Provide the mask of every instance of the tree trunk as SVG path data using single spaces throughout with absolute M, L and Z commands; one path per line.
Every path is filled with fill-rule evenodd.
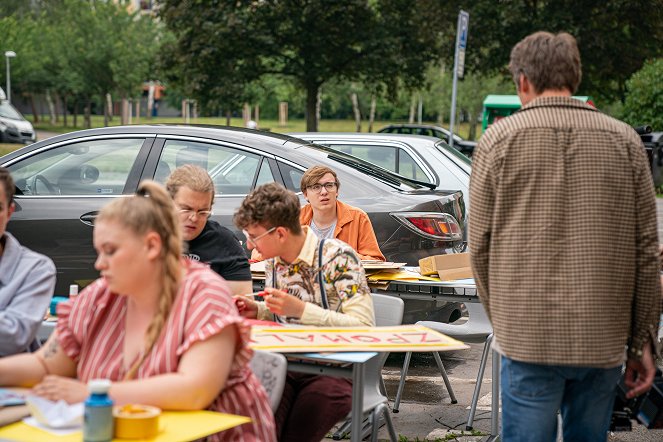
M 316 96 L 316 105 L 315 114 L 316 120 L 318 123 L 321 119 L 321 87 L 319 87 Z
M 373 132 L 373 125 L 375 116 L 376 106 L 376 99 L 374 95 L 372 95 L 371 98 L 371 102 L 369 116 L 369 121 L 368 132 L 371 133 Z
M 86 99 L 86 104 L 84 110 L 84 127 L 88 129 L 92 128 L 91 127 L 91 100 L 88 96 Z
M 231 110 L 227 110 L 226 113 L 226 126 L 230 126 L 231 124 Z
M 182 102 L 182 112 L 185 125 L 186 124 L 190 124 L 190 104 L 189 99 L 183 99 Z
M 62 104 L 62 102 L 59 94 L 55 93 L 55 124 L 59 123 L 59 119 L 60 111 Z
M 34 94 L 30 93 L 30 102 L 32 110 L 33 118 L 33 122 L 35 123 L 39 123 L 40 121 L 39 117 L 39 113 L 38 113 L 35 101 Z
M 411 101 L 409 113 L 409 117 L 408 122 L 413 125 L 415 117 L 416 101 L 416 97 L 414 93 L 411 98 Z
M 78 108 L 78 99 L 79 98 L 75 97 L 74 108 L 74 117 L 73 126 L 75 128 L 77 128 L 77 124 Z
M 106 100 L 107 112 L 109 121 L 112 121 L 113 115 L 113 105 L 112 98 L 110 92 L 105 95 Z
M 356 126 L 356 132 L 361 132 L 361 112 L 359 108 L 358 97 L 357 99 L 357 94 L 353 92 L 351 95 L 351 99 Z
M 109 118 L 109 109 L 105 102 L 103 108 L 104 123 L 104 127 L 106 127 L 108 126 Z M 108 95 L 109 94 L 106 94 L 106 98 Z
M 148 89 L 147 106 L 147 119 L 151 119 L 153 115 L 154 103 L 154 98 L 155 86 L 153 82 L 151 81 Z
M 62 97 L 63 123 L 64 127 L 67 127 L 67 112 L 68 114 L 67 105 L 67 95 L 65 92 Z
M 318 119 L 316 114 L 316 110 L 318 95 L 318 90 L 320 85 L 316 83 L 310 83 L 306 85 L 306 130 L 309 132 L 318 132 Z
M 55 120 L 55 107 L 51 94 L 50 89 L 47 89 L 46 92 L 45 98 L 46 98 L 49 116 L 50 117 L 49 121 L 51 125 L 55 125 L 56 121 Z
M 248 122 L 251 118 L 251 107 L 248 103 L 244 103 L 243 106 L 242 111 L 243 127 L 247 127 L 248 123 Z
M 130 105 L 129 101 L 125 96 L 121 101 L 121 124 L 124 125 L 130 124 Z
M 469 116 L 470 120 L 469 129 L 468 139 L 473 141 L 476 140 L 477 124 L 477 119 L 475 114 L 471 112 Z
M 288 121 L 288 103 L 286 102 L 279 102 L 279 126 L 282 127 L 286 126 Z

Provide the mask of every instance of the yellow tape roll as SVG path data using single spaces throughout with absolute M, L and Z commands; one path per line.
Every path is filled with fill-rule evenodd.
M 126 439 L 148 439 L 156 437 L 159 431 L 159 417 L 161 410 L 156 407 L 145 405 L 129 404 L 127 405 L 114 407 L 113 413 L 114 417 L 115 433 L 115 438 Z

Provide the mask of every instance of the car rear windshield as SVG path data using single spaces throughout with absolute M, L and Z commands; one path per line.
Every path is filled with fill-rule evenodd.
M 450 146 L 446 142 L 442 141 L 435 144 L 436 149 L 441 152 L 469 173 L 472 164 L 472 160 L 462 153 L 456 149 Z
M 345 165 L 363 173 L 371 176 L 387 184 L 402 190 L 408 190 L 424 188 L 431 188 L 425 183 L 420 183 L 415 180 L 412 180 L 375 165 L 352 155 L 344 153 L 326 146 L 311 144 L 306 147 L 308 147 L 325 152 L 329 159 Z

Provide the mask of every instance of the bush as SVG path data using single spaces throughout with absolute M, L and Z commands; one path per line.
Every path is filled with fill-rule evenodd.
M 622 119 L 633 126 L 648 125 L 652 126 L 654 131 L 663 131 L 663 58 L 659 58 L 653 60 L 647 61 L 642 68 L 631 77 L 626 83 L 627 93 L 622 115 Z

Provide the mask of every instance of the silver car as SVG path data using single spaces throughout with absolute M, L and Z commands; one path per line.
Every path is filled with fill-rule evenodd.
M 15 108 L 6 100 L 4 92 L 0 88 L 0 143 L 20 143 L 27 144 L 36 142 L 36 135 L 31 123 L 24 118 L 19 111 Z
M 434 137 L 396 134 L 306 132 L 308 133 L 290 133 L 289 135 L 352 155 L 409 179 L 428 184 L 434 189 L 443 190 L 460 190 L 463 194 L 464 201 L 468 210 L 470 206 L 469 195 L 469 178 L 471 170 L 471 160 L 457 150 L 449 146 L 446 142 Z

